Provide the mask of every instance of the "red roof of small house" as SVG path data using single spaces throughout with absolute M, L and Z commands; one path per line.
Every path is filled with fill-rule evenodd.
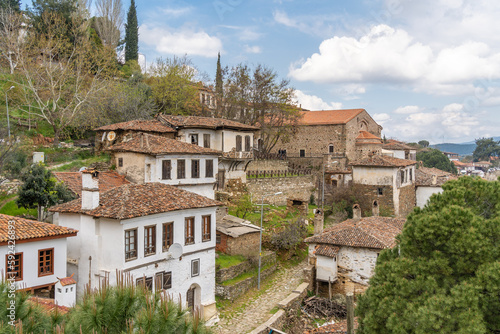
M 329 257 L 335 257 L 338 253 L 340 249 L 339 247 L 327 244 L 321 244 L 317 246 L 316 245 L 315 254 L 317 255 Z
M 344 109 L 342 110 L 331 110 L 309 111 L 305 111 L 301 112 L 303 118 L 300 120 L 300 124 L 305 125 L 326 125 L 345 124 L 354 118 L 366 109 Z
M 58 278 L 62 286 L 65 286 L 75 284 L 77 283 L 75 279 L 73 278 L 74 274 L 71 275 L 71 276 L 63 278 Z
M 431 168 L 423 167 L 421 164 L 416 171 L 416 186 L 434 186 L 438 187 L 443 185 L 448 180 L 456 179 L 458 177 L 448 172 L 443 171 L 436 168 Z
M 321 234 L 304 239 L 306 243 L 311 243 L 326 244 L 330 245 L 368 248 L 379 249 L 391 248 L 395 246 L 396 242 L 395 238 L 401 231 L 406 220 L 404 219 L 385 217 L 373 216 L 375 217 L 366 217 L 359 220 L 350 219 L 324 230 Z
M 196 128 L 219 129 L 225 129 L 223 128 L 231 129 L 253 131 L 259 130 L 259 128 L 257 127 L 234 121 L 226 119 L 206 117 L 195 116 L 167 115 L 161 114 L 157 116 L 157 119 L 169 125 L 174 128 Z
M 356 139 L 376 139 L 381 140 L 381 138 L 367 131 L 362 130 L 358 132 L 360 133 Z
M 96 129 L 93 131 L 107 131 L 128 130 L 149 132 L 168 133 L 173 133 L 177 131 L 167 125 L 166 125 L 155 119 L 156 120 L 135 120 L 124 122 L 116 123 L 108 125 L 103 126 Z
M 108 151 L 123 152 L 130 152 L 143 153 L 151 155 L 172 154 L 218 155 L 222 155 L 222 152 L 212 149 L 203 147 L 182 141 L 144 133 L 137 133 L 133 135 L 132 139 L 118 143 L 107 148 Z
M 131 183 L 125 177 L 119 174 L 115 171 L 100 171 L 99 174 L 99 192 L 104 192 L 121 185 L 127 184 Z M 82 191 L 82 177 L 81 172 L 53 172 L 54 175 L 59 181 L 64 183 L 67 187 L 70 190 L 76 195 L 80 198 Z
M 10 240 L 14 240 L 16 243 L 59 238 L 76 236 L 78 231 L 77 230 L 52 224 L 27 219 L 3 214 L 0 214 L 0 245 L 6 245 Z M 9 234 L 9 231 L 14 231 L 14 233 Z
M 116 219 L 126 219 L 179 210 L 219 206 L 223 204 L 222 203 L 194 193 L 172 186 L 160 183 L 147 183 L 143 184 L 129 184 L 114 188 L 110 190 L 100 194 L 99 205 L 97 208 L 90 210 L 82 210 L 81 203 L 81 198 L 49 208 L 50 212 L 73 213 L 81 213 L 96 217 L 102 217 Z
M 354 161 L 349 164 L 352 166 L 363 166 L 384 167 L 404 167 L 416 164 L 416 161 L 396 158 L 383 155 L 373 155 L 373 156 L 360 160 Z

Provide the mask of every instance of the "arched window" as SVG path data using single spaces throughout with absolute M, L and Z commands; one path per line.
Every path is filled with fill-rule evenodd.
M 333 144 L 330 144 L 329 147 L 329 151 L 327 151 L 331 154 L 334 153 L 334 148 Z

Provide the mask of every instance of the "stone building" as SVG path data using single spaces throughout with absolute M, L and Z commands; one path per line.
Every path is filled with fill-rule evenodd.
M 394 215 L 398 217 L 404 217 L 413 210 L 416 204 L 415 181 L 415 173 L 416 161 L 401 159 L 379 155 L 374 155 L 367 158 L 351 162 L 352 172 L 352 183 L 355 188 L 356 193 L 363 199 L 360 203 L 361 209 L 365 213 L 377 210 L 384 216 Z
M 260 228 L 246 220 L 230 215 L 226 215 L 225 217 L 217 220 L 216 231 L 216 250 L 223 252 L 229 255 L 242 255 L 246 257 L 254 257 L 258 256 L 260 235 Z
M 363 109 L 347 109 L 340 110 L 302 111 L 302 118 L 299 124 L 296 128 L 296 132 L 294 136 L 290 141 L 285 143 L 281 141 L 277 143 L 273 150 L 277 152 L 279 150 L 286 150 L 287 157 L 291 157 L 308 158 L 312 157 L 323 158 L 324 155 L 334 155 L 339 157 L 345 157 L 350 160 L 359 159 L 357 151 L 361 143 L 366 138 L 370 145 L 375 141 L 380 139 L 382 127 L 376 123 L 370 115 Z M 380 148 L 375 149 L 380 151 Z
M 393 153 L 391 154 L 388 152 L 386 154 L 399 159 L 416 160 L 416 154 L 417 152 L 415 148 L 408 145 L 402 142 L 394 140 L 389 140 L 388 142 L 383 144 L 382 148 L 387 151 L 389 151 Z
M 305 239 L 309 249 L 309 263 L 315 265 L 317 284 L 334 283 L 333 288 L 336 293 L 356 292 L 363 292 L 368 286 L 368 282 L 374 272 L 376 261 L 381 250 L 394 247 L 396 243 L 395 237 L 402 231 L 405 219 L 401 219 L 377 216 L 361 218 L 360 208 L 355 205 L 354 210 L 354 217 L 324 230 L 321 234 Z

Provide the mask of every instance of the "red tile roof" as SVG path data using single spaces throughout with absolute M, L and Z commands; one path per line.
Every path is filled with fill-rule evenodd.
M 100 194 L 99 202 L 99 206 L 92 210 L 82 210 L 81 205 L 81 198 L 49 208 L 50 212 L 73 213 L 81 213 L 96 217 L 102 217 L 116 219 L 127 219 L 172 211 L 196 208 L 212 207 L 222 205 L 222 203 L 194 193 L 172 186 L 160 183 L 147 183 L 143 184 L 129 184 L 114 188 L 106 192 Z
M 168 133 L 172 133 L 176 132 L 174 129 L 164 124 L 157 120 L 132 120 L 132 121 L 117 123 L 104 126 L 98 128 L 93 131 L 110 131 L 125 130 L 142 131 L 149 132 Z
M 301 112 L 303 117 L 300 121 L 300 124 L 305 125 L 326 125 L 345 124 L 354 118 L 366 109 L 345 109 L 343 110 L 329 110 L 313 111 L 309 111 Z
M 342 246 L 358 247 L 380 249 L 391 248 L 395 246 L 395 238 L 401 231 L 406 220 L 402 219 L 386 217 L 380 217 L 366 217 L 356 221 L 352 219 L 347 220 L 332 227 L 324 230 L 322 234 L 305 239 L 305 242 Z
M 203 154 L 208 155 L 221 155 L 222 152 L 212 149 L 203 147 L 182 141 L 144 133 L 135 133 L 131 139 L 111 146 L 106 150 L 118 152 L 132 152 L 143 153 L 152 155 L 171 154 L 194 154 L 199 155 Z
M 369 132 L 362 130 L 358 132 L 360 133 L 356 139 L 376 139 L 381 140 L 381 138 Z
M 10 239 L 9 236 L 9 231 L 15 231 L 11 234 L 16 242 L 24 241 L 25 242 L 32 240 L 37 240 L 41 238 L 46 239 L 53 239 L 63 237 L 77 236 L 76 235 L 78 231 L 73 229 L 52 224 L 2 214 L 0 214 L 0 245 L 6 245 Z
M 58 278 L 62 286 L 71 285 L 71 284 L 75 284 L 77 283 L 75 279 L 73 278 L 74 274 L 71 275 L 71 276 L 63 278 Z
M 259 130 L 259 128 L 257 127 L 226 119 L 206 117 L 192 116 L 170 115 L 165 115 L 161 114 L 157 116 L 159 120 L 175 128 L 197 128 L 220 129 L 225 129 L 223 128 L 231 129 L 253 131 Z
M 416 150 L 415 148 L 411 147 L 406 144 L 401 142 L 397 142 L 393 141 L 394 142 L 389 142 L 384 144 L 383 147 L 383 149 L 392 150 Z
M 387 156 L 379 155 L 373 155 L 373 156 L 360 160 L 354 161 L 349 164 L 352 166 L 363 166 L 384 167 L 404 167 L 416 164 L 418 162 L 411 160 L 401 159 Z
M 130 183 L 130 181 L 126 180 L 125 177 L 119 174 L 115 171 L 100 171 L 99 174 L 99 192 L 104 192 L 119 186 Z M 67 187 L 70 190 L 79 197 L 81 196 L 82 188 L 82 177 L 81 172 L 53 172 L 54 175 L 59 181 L 64 183 Z
M 340 249 L 339 247 L 326 244 L 321 244 L 317 246 L 315 250 L 315 254 L 318 255 L 329 257 L 335 257 Z
M 416 186 L 436 186 L 438 187 L 443 185 L 448 180 L 456 179 L 458 177 L 448 172 L 443 171 L 436 168 L 430 168 L 419 166 L 416 172 Z

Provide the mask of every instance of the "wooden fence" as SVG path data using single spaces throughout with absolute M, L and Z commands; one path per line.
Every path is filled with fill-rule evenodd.
M 247 177 L 250 178 L 258 178 L 281 177 L 294 177 L 298 176 L 311 175 L 312 173 L 311 169 L 307 168 L 303 168 L 299 169 L 289 169 L 288 171 L 276 170 L 254 171 L 247 171 Z

